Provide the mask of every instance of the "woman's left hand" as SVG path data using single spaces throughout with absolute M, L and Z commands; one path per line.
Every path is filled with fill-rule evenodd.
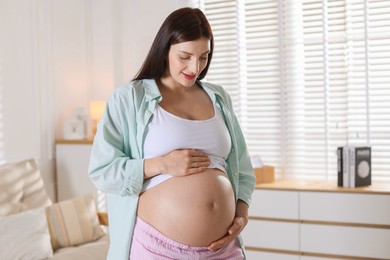
M 218 240 L 212 243 L 208 248 L 209 250 L 213 251 L 217 251 L 217 250 L 222 248 L 227 245 L 235 239 L 237 238 L 237 237 L 248 223 L 248 205 L 244 202 L 240 200 L 237 202 L 236 211 L 236 215 L 234 219 L 232 224 L 228 230 L 228 232 L 225 236 Z

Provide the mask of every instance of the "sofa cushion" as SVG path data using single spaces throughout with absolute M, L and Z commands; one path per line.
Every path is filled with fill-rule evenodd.
M 48 224 L 51 236 L 52 245 L 54 250 L 60 248 L 79 245 L 88 242 L 93 241 L 103 236 L 104 234 L 99 222 L 94 199 L 92 194 L 88 194 L 88 195 L 77 197 L 76 198 L 56 203 L 46 208 L 46 213 L 48 221 Z
M 30 209 L 51 205 L 51 201 L 46 192 L 43 181 L 41 177 L 38 165 L 34 160 L 27 160 L 22 162 L 0 166 L 0 216 L 5 216 L 18 213 Z
M 44 208 L 39 208 L 3 217 L 0 217 L 0 243 L 1 247 L 0 254 L 0 259 L 4 260 L 25 259 L 47 259 L 53 256 L 53 252 L 50 239 L 50 236 L 46 220 Z

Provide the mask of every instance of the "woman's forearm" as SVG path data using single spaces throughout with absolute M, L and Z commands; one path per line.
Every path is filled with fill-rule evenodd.
M 249 207 L 244 201 L 240 200 L 238 200 L 236 206 L 236 212 L 235 216 L 244 218 L 245 222 L 245 225 L 248 221 L 248 211 Z
M 165 169 L 162 157 L 158 157 L 154 158 L 146 159 L 144 161 L 144 179 L 150 178 L 159 174 L 166 171 L 165 170 Z

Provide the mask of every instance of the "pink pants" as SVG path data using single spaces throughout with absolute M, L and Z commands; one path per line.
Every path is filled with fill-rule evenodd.
M 233 241 L 223 248 L 222 248 L 215 252 L 210 251 L 207 247 L 194 247 L 179 243 L 167 237 L 141 219 L 137 217 L 136 224 L 135 224 L 129 260 L 157 260 L 168 259 L 191 260 L 200 259 L 215 260 L 219 259 L 220 260 L 226 259 L 233 260 L 240 260 L 244 259 L 243 252 L 237 239 Z

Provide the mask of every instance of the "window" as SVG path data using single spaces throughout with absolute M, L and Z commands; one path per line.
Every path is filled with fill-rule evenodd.
M 195 2 L 205 13 L 209 19 L 215 35 L 215 52 L 207 80 L 223 85 L 232 96 L 235 108 L 245 134 L 250 153 L 260 155 L 264 163 L 276 166 L 278 176 L 288 179 L 312 179 L 333 180 L 337 178 L 336 147 L 345 145 L 372 146 L 372 172 L 374 181 L 390 180 L 390 106 L 390 2 L 383 0 L 248 0 L 201 0 Z

